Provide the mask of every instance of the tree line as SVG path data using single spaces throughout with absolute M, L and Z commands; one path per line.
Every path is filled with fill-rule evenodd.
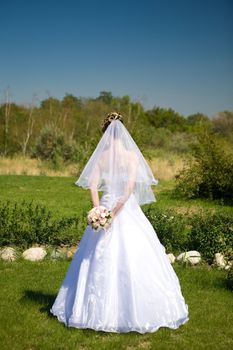
M 182 115 L 171 108 L 165 108 L 155 105 L 152 109 L 146 110 L 140 101 L 132 101 L 128 95 L 118 97 L 107 91 L 101 91 L 98 97 L 77 97 L 71 94 L 67 94 L 61 99 L 49 96 L 38 104 L 35 95 L 29 105 L 22 105 L 12 102 L 6 90 L 5 100 L 0 106 L 0 155 L 8 157 L 19 154 L 51 160 L 59 157 L 66 161 L 85 162 L 95 147 L 102 134 L 101 129 L 101 124 L 105 115 L 111 111 L 120 112 L 124 117 L 124 123 L 139 146 L 144 150 L 149 152 L 156 148 L 161 148 L 182 153 L 188 151 L 188 143 L 199 131 L 204 129 L 225 140 L 231 146 L 233 142 L 233 112 L 224 110 L 211 119 L 201 112 L 186 116 Z

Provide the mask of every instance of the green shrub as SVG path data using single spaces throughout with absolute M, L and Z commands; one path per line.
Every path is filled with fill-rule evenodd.
M 227 257 L 232 252 L 233 242 L 233 216 L 225 213 L 213 213 L 208 210 L 207 211 L 200 213 L 193 214 L 189 219 L 191 227 L 189 247 L 191 249 L 198 250 L 207 261 L 212 262 L 215 253 L 220 252 L 224 253 Z
M 231 266 L 231 267 L 228 271 L 226 278 L 226 284 L 227 288 L 233 291 L 233 266 Z
M 194 213 L 177 214 L 174 210 L 171 209 L 163 210 L 156 208 L 153 204 L 143 207 L 143 210 L 156 232 L 160 241 L 165 247 L 168 252 L 178 253 L 178 252 L 190 250 L 195 250 L 199 251 L 204 259 L 209 262 L 213 262 L 214 254 L 221 251 L 227 258 L 231 256 L 233 244 L 233 215 L 225 213 L 215 213 L 208 210 L 203 210 L 202 212 Z
M 55 130 L 51 125 L 46 125 L 42 130 L 38 138 L 34 148 L 32 152 L 32 157 L 37 157 L 43 160 L 50 160 L 54 166 L 55 169 L 60 169 L 64 162 L 71 161 L 79 161 L 78 151 L 78 147 L 77 143 L 73 140 L 66 140 L 65 134 L 60 130 Z
M 20 203 L 12 203 L 9 201 L 5 202 L 0 202 L 0 246 L 11 245 L 16 245 L 24 247 L 28 247 L 34 244 L 45 244 L 58 245 L 61 243 L 68 243 L 73 244 L 78 242 L 78 231 L 81 220 L 76 216 L 58 219 L 53 219 L 51 212 L 41 205 L 30 202 L 23 201 Z
M 180 214 L 175 213 L 175 211 L 171 209 L 163 210 L 159 209 L 152 205 L 146 206 L 142 208 L 146 216 L 152 225 L 157 234 L 160 241 L 165 247 L 168 252 L 177 252 L 188 249 L 189 239 L 189 226 L 187 225 L 187 221 L 185 216 Z
M 233 112 L 227 111 L 222 111 L 224 112 L 220 112 L 212 119 L 213 127 L 214 131 L 219 134 L 221 134 L 225 136 L 227 136 L 233 133 Z
M 164 149 L 166 149 L 172 153 L 177 153 L 181 154 L 183 153 L 188 154 L 189 150 L 189 145 L 192 139 L 193 139 L 193 135 L 192 134 L 188 134 L 184 132 L 174 132 L 171 136 L 168 143 L 164 147 Z
M 153 203 L 142 207 L 146 216 L 155 230 L 161 243 L 163 244 L 167 252 L 172 252 L 177 254 L 183 251 L 192 250 L 198 250 L 206 261 L 212 262 L 215 253 L 221 252 L 225 255 L 227 260 L 232 260 L 233 234 L 233 215 L 224 213 L 214 213 L 208 210 L 193 214 L 194 213 L 177 214 L 174 209 L 168 209 L 164 210 L 157 208 Z M 65 217 L 58 219 L 53 218 L 52 213 L 43 206 L 32 202 L 23 201 L 19 203 L 9 201 L 5 202 L 0 202 L 0 246 L 13 245 L 25 248 L 29 247 L 34 244 L 46 244 L 57 246 L 63 244 L 70 245 L 77 244 L 82 237 L 87 224 L 86 219 L 86 213 L 84 210 L 79 216 Z
M 214 135 L 208 132 L 203 132 L 197 136 L 197 141 L 191 145 L 193 157 L 186 162 L 186 166 L 176 175 L 176 185 L 172 195 L 183 195 L 189 198 L 195 198 L 202 197 L 212 199 L 232 199 L 233 187 L 233 154 L 229 152 L 224 151 L 224 146 L 217 139 Z
M 151 137 L 146 140 L 147 142 L 147 144 L 149 144 L 154 147 L 159 148 L 166 148 L 166 146 L 169 142 L 172 136 L 172 132 L 168 129 L 164 128 L 155 128 L 151 127 L 147 129 L 146 129 L 144 133 L 145 135 L 145 132 Z M 145 140 L 144 137 L 143 140 Z

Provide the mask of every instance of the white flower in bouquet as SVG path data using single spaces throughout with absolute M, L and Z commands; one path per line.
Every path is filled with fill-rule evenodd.
M 88 212 L 87 219 L 88 224 L 92 226 L 92 228 L 96 231 L 98 231 L 102 229 L 106 230 L 109 226 L 112 220 L 111 210 L 109 210 L 105 207 L 100 205 L 100 206 L 95 207 L 93 208 Z

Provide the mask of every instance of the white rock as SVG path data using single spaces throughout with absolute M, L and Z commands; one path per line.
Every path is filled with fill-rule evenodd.
M 199 252 L 197 251 L 190 251 L 182 253 L 176 258 L 177 261 L 182 262 L 188 262 L 192 264 L 190 265 L 195 265 L 199 263 L 201 260 L 201 256 Z
M 24 251 L 22 255 L 23 255 L 24 259 L 32 261 L 38 261 L 43 260 L 46 255 L 47 254 L 45 249 L 41 247 L 32 247 Z
M 176 258 L 175 258 L 174 254 L 170 253 L 168 254 L 167 255 L 167 256 L 169 260 L 169 261 L 172 265 L 174 263 Z
M 221 253 L 216 253 L 214 256 L 214 264 L 221 268 L 225 268 L 227 264 L 223 254 Z
M 225 266 L 225 270 L 229 270 L 232 266 L 232 262 L 227 262 L 229 263 Z
M 16 252 L 14 248 L 10 247 L 7 247 L 3 248 L 0 254 L 1 254 L 1 256 L 2 260 L 9 261 L 15 261 L 16 259 Z

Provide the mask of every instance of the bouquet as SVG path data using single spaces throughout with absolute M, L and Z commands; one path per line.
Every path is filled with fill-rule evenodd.
M 88 224 L 90 224 L 95 231 L 98 231 L 102 229 L 106 230 L 110 225 L 112 220 L 111 211 L 112 210 L 109 210 L 105 207 L 100 205 L 100 206 L 95 207 L 93 208 L 88 212 L 87 219 Z

